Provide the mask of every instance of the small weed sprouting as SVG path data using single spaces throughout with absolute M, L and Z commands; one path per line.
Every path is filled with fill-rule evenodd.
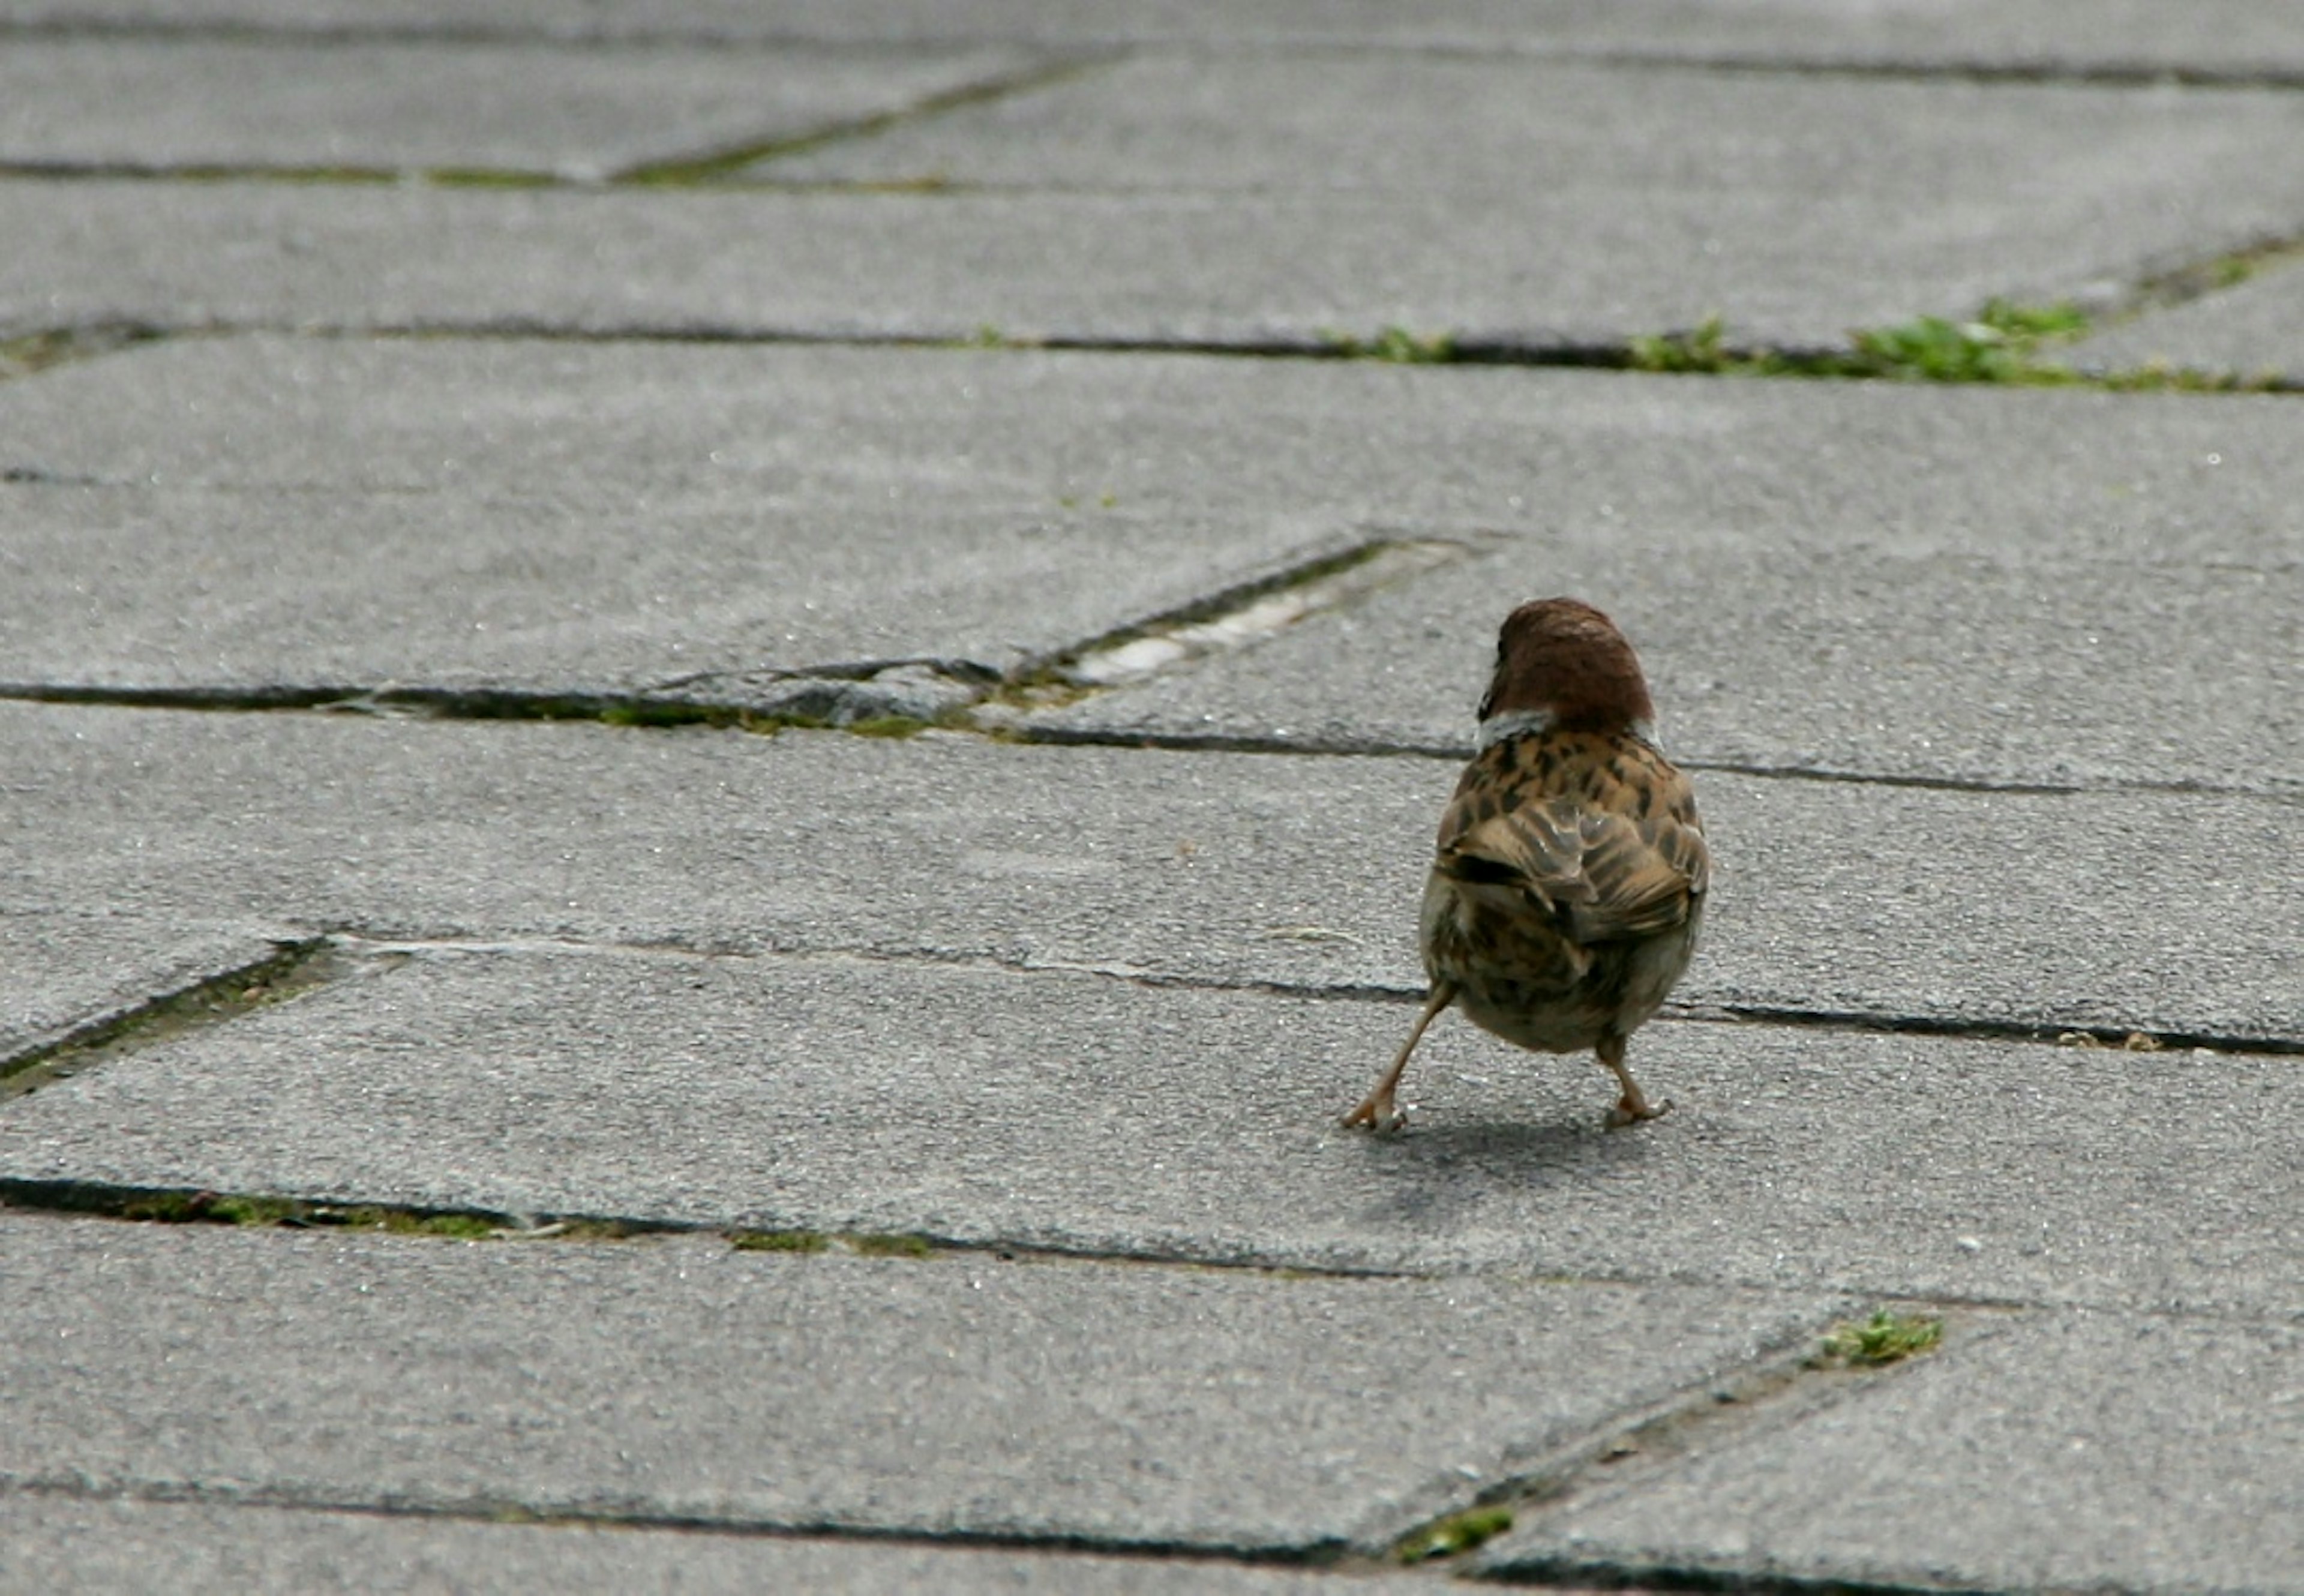
M 318 1210 L 304 1217 L 307 1223 L 385 1232 L 389 1234 L 421 1235 L 468 1240 L 495 1239 L 500 1232 L 497 1224 L 480 1216 L 461 1213 L 427 1214 L 370 1205 L 343 1210 Z
M 831 1245 L 830 1238 L 823 1233 L 805 1230 L 756 1231 L 745 1230 L 730 1233 L 730 1244 L 738 1251 L 773 1252 L 809 1253 L 826 1251 Z
M 1995 300 L 1988 302 L 1973 320 L 1958 322 L 1927 315 L 1881 328 L 1859 330 L 1852 335 L 1855 353 L 1846 375 L 1954 383 L 1998 383 L 2036 386 L 2070 384 L 2080 380 L 2079 374 L 2063 368 L 2037 364 L 2031 356 L 2043 342 L 2072 338 L 2088 330 L 2088 317 L 2070 303 L 2031 308 Z
M 2034 307 L 1994 300 L 1967 321 L 1925 315 L 1881 327 L 1855 330 L 1845 349 L 1789 352 L 1761 345 L 1732 347 L 1716 314 L 1690 330 L 1631 337 L 1622 357 L 1624 369 L 1659 374 L 1892 380 L 2016 386 L 2082 386 L 2118 392 L 2249 393 L 2272 391 L 2287 386 L 2276 371 L 2245 375 L 2149 365 L 2124 370 L 2087 372 L 2037 359 L 2041 347 L 2075 338 L 2091 329 L 2088 315 L 2068 302 Z
M 1396 1545 L 1396 1554 L 1400 1561 L 1410 1564 L 1461 1555 L 1512 1529 L 1514 1516 L 1509 1507 L 1493 1505 L 1469 1508 L 1411 1532 Z
M 1371 339 L 1362 339 L 1352 335 L 1335 333 L 1323 335 L 1323 347 L 1339 358 L 1373 361 L 1405 364 L 1445 364 L 1458 358 L 1454 339 L 1450 334 L 1419 335 L 1399 326 L 1385 326 Z
M 863 1233 L 844 1234 L 841 1238 L 853 1252 L 860 1255 L 917 1258 L 928 1258 L 932 1250 L 930 1243 L 923 1236 L 908 1234 L 884 1235 Z
M 1744 353 L 1732 352 L 1725 347 L 1724 318 L 1715 313 L 1691 330 L 1658 335 L 1634 335 L 1628 343 L 1628 365 L 1636 371 L 1664 374 L 1749 375 L 1766 374 L 1767 352 Z
M 1881 1309 L 1864 1320 L 1844 1322 L 1825 1336 L 1814 1363 L 1868 1367 L 1882 1366 L 1927 1352 L 1940 1344 L 1944 1324 L 1942 1319 L 1892 1312 Z
M 157 1192 L 131 1197 L 118 1204 L 118 1217 L 133 1221 L 166 1224 L 197 1224 L 207 1223 L 257 1227 L 276 1225 L 300 1216 L 301 1205 L 286 1200 L 222 1194 L 204 1192 Z

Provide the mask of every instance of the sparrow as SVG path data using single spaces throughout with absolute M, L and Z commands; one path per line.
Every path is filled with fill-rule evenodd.
M 1388 1071 L 1343 1124 L 1383 1132 L 1404 1123 L 1393 1097 L 1410 1055 L 1430 1023 L 1453 1003 L 1482 1029 L 1527 1048 L 1560 1054 L 1592 1048 L 1622 1088 L 1607 1125 L 1623 1126 L 1665 1113 L 1671 1101 L 1651 1104 L 1624 1064 L 1629 1036 L 1656 1012 L 1690 962 L 1708 885 L 1709 858 L 1690 781 L 1664 756 L 1656 739 L 1652 702 L 1633 649 L 1605 613 L 1574 598 L 1551 598 L 1520 605 L 1502 624 L 1494 676 L 1480 706 L 1478 743 L 1442 819 L 1420 915 L 1420 946 L 1430 989 L 1420 1016 Z

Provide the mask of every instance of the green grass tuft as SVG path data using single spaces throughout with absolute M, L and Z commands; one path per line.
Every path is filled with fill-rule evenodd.
M 733 1246 L 739 1251 L 775 1252 L 808 1253 L 826 1251 L 830 1246 L 830 1238 L 822 1233 L 806 1230 L 787 1230 L 767 1231 L 744 1230 L 731 1233 L 729 1238 Z
M 1410 1533 L 1397 1543 L 1396 1554 L 1402 1562 L 1410 1564 L 1461 1555 L 1512 1529 L 1514 1515 L 1504 1506 L 1486 1506 L 1464 1510 Z
M 841 1237 L 852 1251 L 861 1255 L 923 1258 L 929 1256 L 932 1251 L 930 1243 L 924 1236 L 905 1234 L 889 1235 L 851 1233 Z
M 1386 326 L 1369 340 L 1338 332 L 1325 335 L 1322 341 L 1327 350 L 1338 357 L 1406 364 L 1445 364 L 1458 358 L 1453 337 L 1448 334 L 1420 335 L 1397 326 Z
M 1930 1351 L 1940 1343 L 1944 1325 L 1941 1319 L 1893 1313 L 1882 1309 L 1862 1321 L 1849 1321 L 1837 1326 L 1822 1339 L 1818 1362 L 1860 1366 L 1880 1366 Z

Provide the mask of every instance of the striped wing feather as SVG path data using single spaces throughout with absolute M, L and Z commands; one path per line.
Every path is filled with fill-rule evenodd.
M 1522 802 L 1504 806 L 1480 797 L 1468 782 L 1444 822 L 1436 867 L 1475 897 L 1502 908 L 1520 907 L 1536 899 L 1571 940 L 1584 946 L 1662 934 L 1686 923 L 1708 882 L 1708 860 L 1685 778 L 1666 766 L 1654 770 L 1665 791 L 1653 794 L 1644 817 L 1629 786 L 1604 785 L 1596 794 L 1525 794 Z

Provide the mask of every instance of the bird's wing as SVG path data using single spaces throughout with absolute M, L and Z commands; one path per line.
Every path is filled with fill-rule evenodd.
M 1439 870 L 1483 896 L 1537 898 L 1574 941 L 1584 945 L 1658 934 L 1685 923 L 1708 882 L 1708 856 L 1690 803 L 1656 804 L 1649 818 L 1588 806 L 1570 796 L 1557 796 L 1473 821 L 1441 845 Z

